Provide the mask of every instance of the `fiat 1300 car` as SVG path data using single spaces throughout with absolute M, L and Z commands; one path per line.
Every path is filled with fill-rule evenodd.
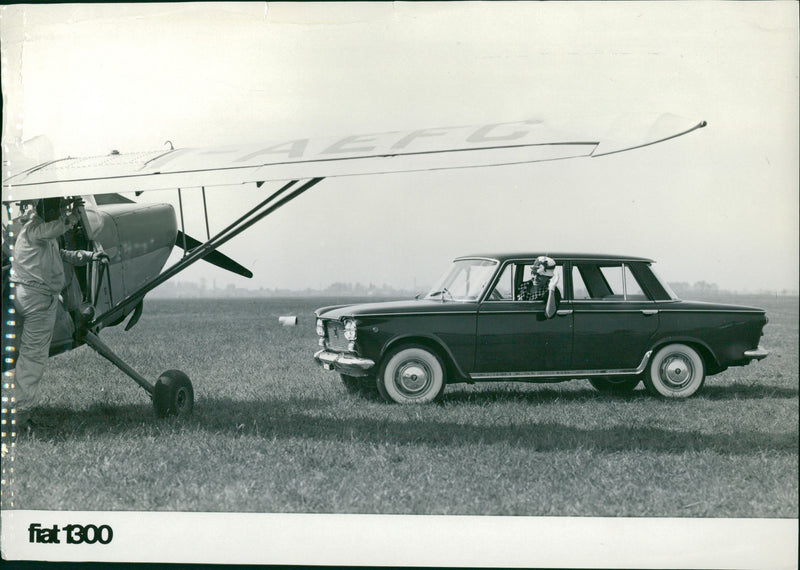
M 327 307 L 316 310 L 316 328 L 321 348 L 314 357 L 327 370 L 338 372 L 349 392 L 365 393 L 376 389 L 385 400 L 400 403 L 424 403 L 439 399 L 448 383 L 494 381 L 555 382 L 586 378 L 599 392 L 632 392 L 642 381 L 650 394 L 664 398 L 687 398 L 699 391 L 707 377 L 766 357 L 769 353 L 759 345 L 767 319 L 763 309 L 735 305 L 681 300 L 652 269 L 653 260 L 639 257 L 590 254 L 473 255 L 457 258 L 441 280 L 425 295 L 412 300 Z M 547 295 L 531 295 L 532 277 L 543 272 L 543 261 Z

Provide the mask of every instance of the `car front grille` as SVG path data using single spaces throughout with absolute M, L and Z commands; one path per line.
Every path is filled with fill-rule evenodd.
M 326 326 L 326 335 L 328 348 L 339 351 L 347 351 L 348 349 L 349 341 L 346 340 L 344 332 L 344 326 L 341 321 L 327 321 Z

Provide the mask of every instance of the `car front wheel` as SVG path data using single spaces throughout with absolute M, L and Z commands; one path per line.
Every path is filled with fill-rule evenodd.
M 432 402 L 440 398 L 444 390 L 445 381 L 443 364 L 439 356 L 423 346 L 411 345 L 394 350 L 385 358 L 377 379 L 378 390 L 383 398 L 388 402 L 393 402 L 403 404 L 419 404 Z
M 648 366 L 644 381 L 647 389 L 652 395 L 667 398 L 688 398 L 697 392 L 703 384 L 705 377 L 703 360 L 693 348 L 683 344 L 670 344 L 660 349 L 655 355 Z

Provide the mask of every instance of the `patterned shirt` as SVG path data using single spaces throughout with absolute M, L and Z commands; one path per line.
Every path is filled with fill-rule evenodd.
M 531 280 L 522 283 L 518 292 L 518 300 L 523 301 L 529 301 L 542 300 L 546 299 L 548 290 L 548 280 L 540 279 L 537 285 Z

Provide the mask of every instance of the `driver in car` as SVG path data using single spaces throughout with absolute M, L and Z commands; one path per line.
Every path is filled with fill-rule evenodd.
M 546 300 L 549 291 L 556 290 L 556 286 L 558 282 L 558 277 L 554 278 L 554 272 L 556 264 L 553 259 L 545 256 L 539 256 L 534 262 L 531 268 L 531 278 L 520 285 L 517 296 L 518 300 L 527 301 Z

